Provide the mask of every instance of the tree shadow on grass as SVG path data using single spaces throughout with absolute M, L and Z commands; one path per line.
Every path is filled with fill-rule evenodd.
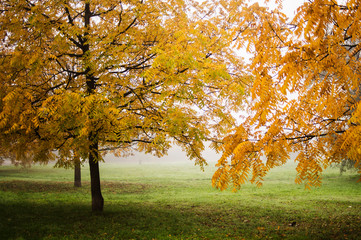
M 192 218 L 191 214 L 178 213 L 171 210 L 159 209 L 152 207 L 131 204 L 117 207 L 114 211 L 105 211 L 104 213 L 96 214 L 90 212 L 90 206 L 86 205 L 66 204 L 42 204 L 27 202 L 7 204 L 0 202 L 0 209 L 3 209 L 0 218 L 0 239 L 154 239 L 164 239 L 176 235 L 180 236 L 182 235 L 186 236 L 194 233 L 194 226 L 192 222 L 186 221 Z
M 75 188 L 73 182 L 65 182 L 43 181 L 31 181 L 13 180 L 11 181 L 0 181 L 0 191 L 17 193 L 21 193 L 25 192 L 30 193 L 74 193 L 74 192 L 86 194 L 90 192 L 90 185 L 89 181 L 82 181 L 82 188 Z M 106 181 L 102 183 L 103 192 L 110 194 L 116 194 L 129 193 L 134 194 L 139 193 L 143 193 L 149 190 L 151 190 L 152 186 L 144 184 Z
M 0 239 L 125 239 L 140 239 L 165 238 L 175 234 L 181 234 L 192 231 L 192 223 L 183 221 L 189 220 L 190 216 L 170 209 L 164 209 L 144 203 L 130 203 L 125 205 L 118 202 L 107 201 L 103 213 L 97 214 L 91 213 L 89 183 L 86 182 L 82 188 L 74 188 L 71 182 L 67 182 L 0 181 L 0 207 L 1 211 L 0 218 Z M 153 188 L 149 185 L 135 183 L 103 182 L 103 191 L 107 197 L 113 196 L 118 199 L 127 194 L 136 195 L 143 194 Z

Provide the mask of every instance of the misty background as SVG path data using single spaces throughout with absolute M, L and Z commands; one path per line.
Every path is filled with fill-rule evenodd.
M 104 157 L 104 163 L 119 163 L 138 164 L 161 163 L 189 162 L 195 162 L 187 157 L 185 152 L 180 147 L 176 145 L 169 149 L 168 154 L 161 157 L 154 156 L 150 154 L 145 154 L 144 152 L 140 152 L 134 151 L 132 155 L 125 157 L 117 157 L 113 154 L 109 153 Z M 206 144 L 205 149 L 202 153 L 202 155 L 206 160 L 209 165 L 214 165 L 218 160 L 221 156 L 221 154 L 217 154 L 214 150 L 210 148 Z

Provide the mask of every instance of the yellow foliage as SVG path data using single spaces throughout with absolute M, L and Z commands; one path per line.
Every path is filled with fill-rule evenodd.
M 359 163 L 361 158 L 359 144 L 361 140 L 361 130 L 360 126 L 361 112 L 359 105 L 361 98 L 360 56 L 361 24 L 359 10 L 361 0 L 351 0 L 339 2 L 323 0 L 305 1 L 298 9 L 295 18 L 288 21 L 280 11 L 280 4 L 276 11 L 270 12 L 256 4 L 248 7 L 238 8 L 233 14 L 244 17 L 234 19 L 234 31 L 237 35 L 237 46 L 244 46 L 252 56 L 248 65 L 248 71 L 252 73 L 253 80 L 249 88 L 251 95 L 249 99 L 243 102 L 245 109 L 249 109 L 249 116 L 243 120 L 239 128 L 224 139 L 223 154 L 217 165 L 223 170 L 213 176 L 213 185 L 223 189 L 231 183 L 237 189 L 247 180 L 238 176 L 244 176 L 259 186 L 266 173 L 272 168 L 285 163 L 291 152 L 297 154 L 296 163 L 298 161 L 296 183 L 305 183 L 306 188 L 320 185 L 322 171 L 331 164 L 350 158 Z M 223 175 L 234 177 L 220 180 Z M 238 129 L 242 129 L 242 138 Z
M 37 160 L 45 161 L 50 152 L 56 149 L 59 154 L 58 166 L 67 166 L 75 152 L 83 158 L 89 156 L 99 160 L 97 151 L 118 149 L 119 154 L 135 149 L 161 156 L 174 144 L 180 145 L 191 159 L 201 166 L 207 164 L 201 154 L 205 141 L 212 140 L 219 143 L 230 126 L 234 125 L 233 111 L 238 111 L 246 83 L 251 80 L 243 71 L 243 63 L 233 48 L 233 32 L 228 31 L 233 23 L 225 21 L 216 9 L 219 3 L 210 1 L 203 5 L 193 0 L 151 1 L 117 0 L 93 1 L 15 1 L 0 2 L 0 35 L 2 42 L 0 49 L 1 66 L 0 77 L 5 90 L 1 92 L 0 112 L 0 144 L 7 139 L 14 145 L 28 141 L 29 151 L 21 155 L 36 156 Z M 13 147 L 8 152 L 16 152 L 18 148 Z

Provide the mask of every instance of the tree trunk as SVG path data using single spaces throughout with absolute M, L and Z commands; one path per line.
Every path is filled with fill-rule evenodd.
M 74 187 L 81 187 L 81 163 L 79 158 L 75 158 L 74 161 Z
M 101 193 L 100 178 L 99 170 L 98 153 L 98 141 L 93 139 L 89 150 L 89 161 L 90 171 L 91 185 L 92 207 L 92 211 L 95 212 L 99 212 L 103 211 L 104 200 Z
M 98 140 L 96 132 L 93 127 L 91 131 L 90 131 L 88 140 L 90 141 L 89 152 L 89 161 L 91 184 L 92 208 L 92 212 L 99 212 L 103 211 L 104 200 L 101 193 L 100 179 L 99 168 L 99 151 Z M 88 40 L 89 33 L 90 27 L 90 21 L 92 14 L 90 7 L 90 1 L 86 1 L 85 5 L 84 14 L 84 21 L 85 31 L 83 37 L 82 47 L 84 64 L 86 77 L 86 92 L 88 96 L 93 95 L 96 89 L 96 79 L 93 74 L 91 70 L 90 65 L 91 59 L 89 58 L 90 54 L 90 46 Z M 94 110 L 90 110 L 89 115 L 89 119 L 93 121 L 92 112 Z

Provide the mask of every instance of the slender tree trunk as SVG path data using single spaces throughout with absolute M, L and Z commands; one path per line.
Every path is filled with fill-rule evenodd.
M 97 211 L 95 212 L 103 211 L 104 200 L 102 196 L 101 190 L 100 179 L 99 167 L 98 156 L 98 144 L 97 140 L 92 139 L 92 144 L 90 145 L 89 158 L 90 173 L 91 183 L 92 208 L 92 211 Z
M 90 132 L 89 137 L 90 144 L 89 149 L 89 161 L 91 184 L 92 208 L 92 212 L 99 212 L 103 211 L 104 200 L 101 193 L 100 177 L 99 170 L 99 149 L 98 142 L 97 133 L 93 128 Z M 90 56 L 90 46 L 88 40 L 90 25 L 90 21 L 92 14 L 90 8 L 90 2 L 86 1 L 85 5 L 84 14 L 84 20 L 85 32 L 83 36 L 84 41 L 82 43 L 83 58 L 86 75 L 86 92 L 88 96 L 94 94 L 96 89 L 96 79 L 91 71 L 90 64 L 91 60 L 87 58 Z M 89 112 L 89 117 L 92 121 L 92 114 L 93 113 Z
M 75 157 L 77 158 L 74 159 L 74 187 L 81 187 L 81 165 L 80 158 Z

